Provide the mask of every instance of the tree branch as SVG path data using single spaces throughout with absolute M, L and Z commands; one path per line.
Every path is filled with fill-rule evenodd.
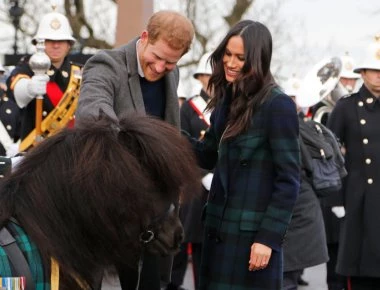
M 224 17 L 225 21 L 227 22 L 230 27 L 242 19 L 242 17 L 246 11 L 247 11 L 250 6 L 255 0 L 236 0 L 236 2 L 230 14 Z
M 81 39 L 80 33 L 82 28 L 85 27 L 89 33 L 89 37 L 83 40 L 82 46 L 95 47 L 102 49 L 107 48 L 112 48 L 112 46 L 104 40 L 98 39 L 95 37 L 93 28 L 91 24 L 87 20 L 85 15 L 84 8 L 83 0 L 75 0 L 73 4 L 71 0 L 65 0 L 64 5 L 65 10 L 67 18 L 68 18 L 72 28 L 75 39 Z M 71 6 L 74 5 L 74 7 Z M 75 13 L 72 12 L 75 11 Z M 116 0 L 111 0 L 114 1 Z

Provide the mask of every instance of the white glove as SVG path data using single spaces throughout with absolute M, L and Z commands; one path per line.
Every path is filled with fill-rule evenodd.
M 331 211 L 339 218 L 343 218 L 345 215 L 345 210 L 343 206 L 335 206 L 331 208 Z
M 35 75 L 31 79 L 27 78 L 22 78 L 15 83 L 14 90 L 14 95 L 17 105 L 21 108 L 25 107 L 38 95 L 42 95 L 46 94 L 46 85 L 50 78 L 46 75 Z
M 14 157 L 18 152 L 19 154 L 19 142 L 17 142 L 12 144 L 7 148 L 6 149 L 6 156 L 9 157 Z
M 209 173 L 205 175 L 202 179 L 202 185 L 203 185 L 205 189 L 209 191 L 210 190 L 213 177 L 213 173 Z
M 46 94 L 46 87 L 47 83 L 49 80 L 49 75 L 48 77 L 45 73 L 44 75 L 34 75 L 30 80 L 30 81 L 27 86 L 28 92 L 31 96 L 35 97 L 39 95 L 43 95 Z

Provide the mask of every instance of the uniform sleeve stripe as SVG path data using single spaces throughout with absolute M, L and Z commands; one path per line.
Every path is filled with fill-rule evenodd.
M 15 85 L 20 79 L 25 78 L 30 79 L 30 76 L 25 74 L 19 74 L 13 78 L 10 85 L 10 90 L 14 90 L 14 87 Z

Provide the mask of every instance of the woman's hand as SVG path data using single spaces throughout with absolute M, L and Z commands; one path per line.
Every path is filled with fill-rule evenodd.
M 251 250 L 249 264 L 249 271 L 253 271 L 262 269 L 266 268 L 269 262 L 270 256 L 271 258 L 272 249 L 269 247 L 265 245 L 258 243 L 253 243 L 251 247 Z

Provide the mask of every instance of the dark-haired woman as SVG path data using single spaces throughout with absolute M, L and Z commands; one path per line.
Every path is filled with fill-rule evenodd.
M 207 107 L 213 110 L 210 127 L 202 141 L 192 141 L 201 166 L 208 169 L 215 168 L 213 181 L 205 214 L 205 233 L 200 282 L 200 289 L 261 289 L 281 289 L 282 279 L 282 245 L 299 189 L 299 163 L 298 118 L 294 102 L 277 87 L 270 70 L 272 47 L 271 33 L 262 23 L 246 20 L 238 23 L 230 30 L 211 56 L 213 71 L 209 84 L 216 94 Z

